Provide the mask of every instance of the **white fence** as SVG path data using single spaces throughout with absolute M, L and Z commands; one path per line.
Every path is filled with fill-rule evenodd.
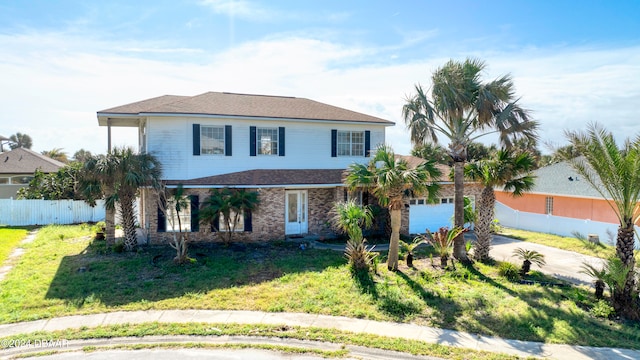
M 538 214 L 515 210 L 499 202 L 496 201 L 495 216 L 503 226 L 519 229 L 554 234 L 563 236 L 572 237 L 575 231 L 585 236 L 592 234 L 598 235 L 601 242 L 613 245 L 617 234 L 618 224 L 562 217 L 558 216 Z M 636 247 L 639 246 L 638 239 L 636 239 Z M 636 226 L 636 235 L 640 228 Z
M 95 222 L 105 220 L 104 200 L 97 201 L 96 207 L 91 207 L 85 201 L 63 200 L 57 200 L 53 201 L 45 200 L 22 200 L 0 199 L 0 224 L 12 226 L 44 225 L 51 224 L 71 224 L 87 222 Z

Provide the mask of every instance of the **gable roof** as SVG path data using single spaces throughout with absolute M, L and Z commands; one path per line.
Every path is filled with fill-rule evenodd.
M 33 174 L 37 168 L 46 173 L 50 173 L 58 171 L 59 168 L 65 166 L 65 164 L 56 160 L 50 158 L 46 156 L 25 148 L 16 148 L 16 149 L 0 154 L 0 174 Z
M 602 196 L 580 175 L 574 170 L 570 163 L 565 161 L 543 167 L 534 171 L 532 175 L 536 177 L 534 187 L 530 192 L 535 193 L 554 195 L 582 197 L 589 197 L 602 198 Z
M 220 186 L 243 187 L 271 187 L 291 185 L 330 185 L 335 186 L 342 183 L 342 178 L 344 169 L 304 169 L 300 170 L 294 169 L 257 169 L 237 172 L 213 176 L 187 180 L 172 180 L 166 181 L 167 185 L 176 185 L 181 184 L 186 187 L 201 186 Z
M 184 96 L 166 95 L 103 110 L 97 113 L 100 125 L 105 126 L 108 118 L 137 117 L 156 115 L 201 115 L 239 117 L 314 120 L 360 122 L 373 123 L 385 125 L 395 125 L 391 121 L 303 98 L 218 92 L 209 92 L 194 96 Z

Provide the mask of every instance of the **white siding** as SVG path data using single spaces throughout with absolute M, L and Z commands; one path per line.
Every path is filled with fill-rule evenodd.
M 385 126 L 368 124 L 352 124 L 263 120 L 218 119 L 190 117 L 174 118 L 152 117 L 147 122 L 147 151 L 157 156 L 163 165 L 164 179 L 190 179 L 254 169 L 330 169 L 345 168 L 353 162 L 367 162 L 370 158 L 362 157 L 331 157 L 331 130 L 371 131 L 370 141 L 372 150 L 385 141 Z M 192 129 L 193 124 L 208 125 L 232 125 L 232 156 L 212 155 L 193 156 Z M 250 126 L 265 127 L 285 127 L 285 156 L 250 156 Z

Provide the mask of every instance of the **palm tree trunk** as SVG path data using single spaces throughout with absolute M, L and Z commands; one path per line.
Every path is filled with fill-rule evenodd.
M 454 161 L 454 225 L 463 229 L 464 225 L 464 161 Z M 461 262 L 468 262 L 468 261 L 463 232 L 455 238 L 454 243 L 453 256 Z
M 489 255 L 492 239 L 492 235 L 490 230 L 494 215 L 495 196 L 493 187 L 487 186 L 483 189 L 479 203 L 479 207 L 478 218 L 475 224 L 475 232 L 477 240 L 474 252 L 475 259 L 479 261 L 485 261 L 490 259 Z
M 121 219 L 123 223 L 124 237 L 124 246 L 127 251 L 133 251 L 137 246 L 137 239 L 135 225 L 135 214 L 133 206 L 134 196 L 121 196 L 119 200 Z
M 391 226 L 392 230 L 391 234 L 390 241 L 387 264 L 390 271 L 397 271 L 398 269 L 399 235 L 401 223 L 401 210 L 393 208 L 390 210 Z
M 618 313 L 628 319 L 636 320 L 640 319 L 640 309 L 638 305 L 638 299 L 633 296 L 636 286 L 634 266 L 635 266 L 634 249 L 634 228 L 632 220 L 627 220 L 625 227 L 620 226 L 618 230 L 616 246 L 616 256 L 622 261 L 624 265 L 632 270 L 628 273 L 623 291 L 617 291 L 613 298 L 613 307 Z

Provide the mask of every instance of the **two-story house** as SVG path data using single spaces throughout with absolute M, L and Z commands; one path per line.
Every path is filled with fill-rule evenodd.
M 245 188 L 258 192 L 261 204 L 253 214 L 244 214 L 240 226 L 248 240 L 267 240 L 299 235 L 323 236 L 332 234 L 329 224 L 329 213 L 335 201 L 342 200 L 345 192 L 342 177 L 344 170 L 353 162 L 366 163 L 369 159 L 370 150 L 385 142 L 385 128 L 394 124 L 390 121 L 303 98 L 210 92 L 195 96 L 162 96 L 104 110 L 97 113 L 99 125 L 110 128 L 114 126 L 138 128 L 140 150 L 155 155 L 163 166 L 163 179 L 169 188 L 182 184 L 191 197 L 192 205 L 182 216 L 193 221 L 185 221 L 184 230 L 192 232 L 191 239 L 200 240 L 211 239 L 211 227 L 199 225 L 194 211 L 206 198 L 210 188 Z M 148 191 L 143 191 L 140 208 L 141 224 L 148 229 L 152 242 L 163 242 L 167 237 L 165 232 L 176 230 L 158 209 L 157 199 Z

